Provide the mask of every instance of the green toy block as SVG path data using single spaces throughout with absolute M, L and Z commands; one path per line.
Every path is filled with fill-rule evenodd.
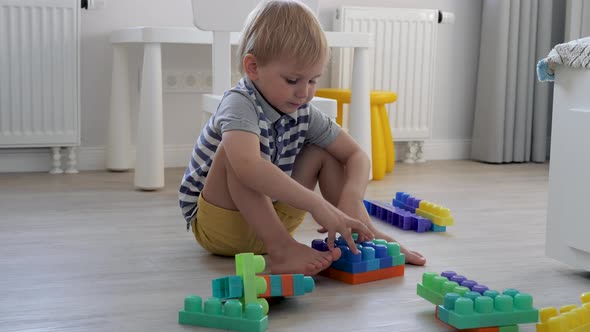
M 222 299 L 239 298 L 243 296 L 243 285 L 242 278 L 238 276 L 227 276 L 225 277 L 219 278 L 212 280 L 212 293 L 213 297 Z
M 475 297 L 471 292 L 467 293 L 462 296 L 456 293 L 447 293 L 444 297 L 443 304 L 438 306 L 437 317 L 444 322 L 458 329 L 463 329 L 498 326 L 506 326 L 517 325 L 523 323 L 533 323 L 538 321 L 538 310 L 533 307 L 533 297 L 527 294 L 517 293 L 518 291 L 510 289 L 501 294 L 493 298 L 489 296 L 479 296 Z
M 401 253 L 400 245 L 398 243 L 392 242 L 387 242 L 386 240 L 380 239 L 374 239 L 372 242 L 376 245 L 385 245 L 387 248 L 388 253 L 387 254 L 392 257 L 392 266 L 397 266 L 406 264 L 405 263 L 405 255 Z
M 230 300 L 223 304 L 219 298 L 210 298 L 206 300 L 203 309 L 201 297 L 194 295 L 186 297 L 184 303 L 184 309 L 179 311 L 178 322 L 185 325 L 191 325 L 235 331 L 244 332 L 263 332 L 267 330 L 268 326 L 268 317 L 262 313 L 262 305 L 256 304 L 250 304 L 246 305 L 246 310 L 242 310 L 243 306 L 241 302 L 237 300 Z
M 266 280 L 262 277 L 255 276 L 258 273 L 264 272 L 265 264 L 264 258 L 260 255 L 255 255 L 252 253 L 243 253 L 235 256 L 236 271 L 236 275 L 241 277 L 243 281 L 243 296 L 239 299 L 246 308 L 250 304 L 259 304 L 262 306 L 265 316 L 268 312 L 268 302 L 262 298 L 258 298 L 258 295 L 265 293 L 267 286 Z
M 512 325 L 510 326 L 499 326 L 498 328 L 498 332 L 518 332 L 519 330 L 518 325 Z
M 417 295 L 436 305 L 442 305 L 445 294 L 452 292 L 462 295 L 470 291 L 468 288 L 464 287 L 453 281 L 449 281 L 446 277 L 441 276 L 434 272 L 427 272 L 423 274 L 422 280 L 422 284 L 417 284 Z

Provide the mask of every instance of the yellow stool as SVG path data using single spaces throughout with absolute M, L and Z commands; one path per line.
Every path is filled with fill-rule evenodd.
M 371 91 L 370 95 L 371 115 L 371 132 L 372 154 L 372 165 L 373 179 L 378 180 L 383 178 L 386 172 L 392 172 L 395 162 L 395 154 L 394 145 L 386 109 L 385 104 L 396 102 L 397 96 L 394 92 L 382 91 Z M 343 104 L 350 104 L 351 91 L 348 89 L 322 88 L 316 90 L 315 95 L 319 97 L 328 98 L 337 100 L 337 123 L 342 126 L 342 116 Z

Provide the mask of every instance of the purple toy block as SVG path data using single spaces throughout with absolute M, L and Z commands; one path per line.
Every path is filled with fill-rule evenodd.
M 316 239 L 312 241 L 312 248 L 317 250 L 320 251 L 328 251 L 328 247 L 325 241 L 320 239 Z
M 374 246 L 375 252 L 375 258 L 379 259 L 381 258 L 388 257 L 387 252 L 387 247 L 384 245 L 376 245 Z
M 472 290 L 473 292 L 477 292 L 482 295 L 489 289 L 487 286 L 481 285 L 478 284 L 478 285 L 473 286 Z
M 463 281 L 467 280 L 468 279 L 464 276 L 460 275 L 454 275 L 448 280 L 456 282 L 460 285 Z
M 410 212 L 415 213 L 416 208 L 418 208 L 421 201 L 421 200 L 404 192 L 397 192 L 394 199 L 392 201 L 393 206 L 398 207 L 405 210 Z
M 459 285 L 469 288 L 471 290 L 478 283 L 472 280 L 465 280 Z
M 457 275 L 457 273 L 453 271 L 444 271 L 441 273 L 441 277 L 442 276 L 450 280 L 453 277 Z
M 422 217 L 398 207 L 393 206 L 389 204 L 381 202 L 364 200 L 364 204 L 370 214 L 392 225 L 400 228 L 404 230 L 413 230 L 420 233 L 432 230 L 433 225 L 429 219 Z

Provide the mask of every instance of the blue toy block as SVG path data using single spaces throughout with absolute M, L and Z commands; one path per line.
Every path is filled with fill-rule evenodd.
M 432 224 L 431 229 L 434 232 L 446 232 L 446 226 L 441 226 L 434 224 Z
M 298 275 L 293 275 L 293 295 L 296 296 L 303 295 L 306 293 L 305 290 L 305 280 L 303 275 L 301 274 L 296 274 Z
M 242 277 L 233 275 L 235 276 L 228 276 L 212 280 L 212 296 L 218 298 L 223 299 L 234 298 L 238 298 L 242 297 L 243 293 L 243 286 Z
M 421 201 L 421 200 L 407 193 L 403 192 L 397 192 L 394 199 L 392 201 L 393 206 L 398 207 L 404 210 L 411 212 L 411 213 L 415 213 L 416 208 L 418 208 Z
M 383 269 L 394 266 L 393 265 L 393 261 L 392 257 L 385 257 L 379 259 L 380 265 L 379 269 Z
M 368 200 L 364 200 L 364 204 L 369 214 L 392 225 L 405 230 L 412 230 L 421 233 L 429 231 L 432 229 L 432 223 L 429 219 L 422 217 L 398 207 L 382 202 Z
M 367 262 L 367 271 L 372 271 L 377 270 L 381 268 L 380 265 L 381 261 L 377 259 L 373 259 L 368 261 Z
M 282 296 L 282 279 L 281 275 L 270 275 L 269 278 L 270 278 L 270 282 L 271 296 Z
M 405 255 L 401 254 L 399 244 L 380 239 L 374 239 L 376 240 L 357 243 L 357 247 L 361 253 L 354 255 L 347 245 L 342 245 L 338 246 L 342 253 L 340 259 L 332 263 L 331 268 L 353 274 L 357 274 L 384 269 L 405 264 Z M 312 248 L 322 251 L 327 251 L 326 240 L 317 239 L 312 241 Z M 341 244 L 343 240 L 341 236 L 335 242 Z

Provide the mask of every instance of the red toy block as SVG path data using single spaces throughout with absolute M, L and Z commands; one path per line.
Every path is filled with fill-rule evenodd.
M 396 277 L 404 275 L 405 265 L 392 266 L 393 267 L 360 273 L 353 274 L 332 268 L 329 268 L 321 272 L 320 271 L 320 275 L 333 279 L 334 279 L 350 284 L 358 284 L 385 279 Z
M 293 276 L 289 274 L 287 275 L 283 275 L 282 278 L 282 290 L 283 296 L 293 296 L 294 294 Z

